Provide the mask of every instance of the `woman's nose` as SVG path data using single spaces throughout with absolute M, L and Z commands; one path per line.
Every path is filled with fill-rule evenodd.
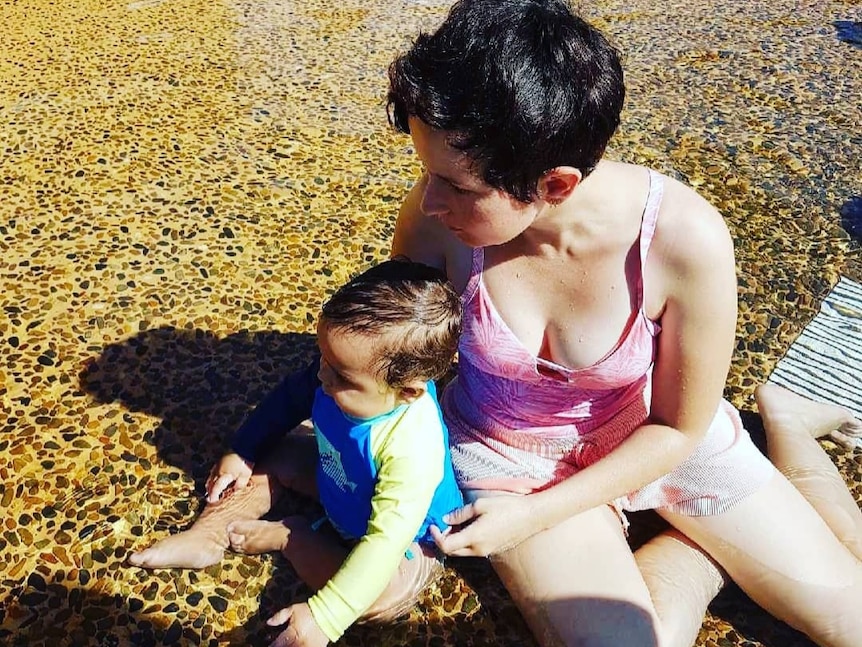
M 447 212 L 448 208 L 443 198 L 439 180 L 436 180 L 433 176 L 429 176 L 426 181 L 421 204 L 421 210 L 423 214 L 430 216 L 441 216 Z

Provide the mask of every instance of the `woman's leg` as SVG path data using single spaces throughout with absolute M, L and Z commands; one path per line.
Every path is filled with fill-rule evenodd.
M 301 579 L 315 591 L 323 587 L 336 573 L 349 555 L 350 549 L 331 527 L 326 524 L 315 530 L 305 517 L 293 516 L 280 521 L 240 521 L 229 524 L 228 531 L 231 546 L 234 551 L 250 554 L 279 551 L 287 558 Z M 388 622 L 409 611 L 416 603 L 421 593 L 442 571 L 442 566 L 436 556 L 433 548 L 415 543 L 410 547 L 410 557 L 403 557 L 385 590 L 361 618 L 361 622 Z
M 766 386 L 758 390 L 757 399 L 769 446 L 769 456 L 812 505 L 808 506 L 791 488 L 780 487 L 794 502 L 794 507 L 803 509 L 818 531 L 810 539 L 811 550 L 819 550 L 818 545 L 825 544 L 831 565 L 825 571 L 855 573 L 860 566 L 840 549 L 824 528 L 824 523 L 859 557 L 862 515 L 833 464 L 813 438 L 840 431 L 832 437 L 840 442 L 862 434 L 862 425 L 844 409 L 812 402 L 778 387 Z M 540 534 L 509 552 L 493 558 L 494 565 L 542 645 L 571 644 L 593 644 L 583 638 L 585 632 L 600 645 L 602 631 L 588 628 L 597 623 L 610 631 L 605 644 L 626 644 L 614 638 L 615 621 L 590 613 L 588 598 L 597 596 L 566 592 L 566 582 L 604 572 L 603 551 L 619 553 L 621 532 L 604 529 L 579 530 L 572 519 L 574 540 L 562 526 Z M 674 530 L 659 535 L 636 552 L 635 558 L 650 598 L 643 598 L 643 590 L 629 590 L 629 601 L 652 612 L 661 646 L 690 647 L 696 639 L 708 604 L 723 586 L 724 570 L 691 539 Z M 826 598 L 835 599 L 833 616 L 833 602 L 824 603 L 814 618 L 813 631 L 825 623 L 824 634 L 840 633 L 841 625 L 854 617 L 854 601 L 861 598 L 851 581 L 842 593 L 840 580 L 837 589 L 826 588 Z M 594 559 L 582 569 L 576 564 L 565 563 L 557 556 L 583 550 Z M 617 583 L 602 595 L 608 600 L 619 599 L 622 605 L 627 597 L 614 594 L 625 589 Z M 773 593 L 779 603 L 784 580 L 776 573 L 769 579 L 779 587 Z M 862 630 L 851 629 L 851 642 L 822 642 L 826 645 L 854 644 Z M 788 528 L 781 538 L 793 542 L 803 535 Z M 804 564 L 808 559 L 807 550 L 800 549 L 794 558 Z M 560 600 L 573 598 L 572 604 L 559 615 Z M 578 541 L 591 537 L 597 541 L 583 549 Z M 805 607 L 809 600 L 796 594 L 796 602 Z M 747 569 L 744 560 L 734 566 L 734 572 Z M 784 616 L 794 615 L 791 602 Z M 771 541 L 765 538 L 761 545 L 769 549 Z M 630 575 L 623 576 L 628 586 L 633 582 Z M 619 564 L 607 573 L 626 568 Z M 679 517 L 680 528 L 689 518 Z M 690 530 L 692 537 L 706 536 Z M 811 591 L 816 600 L 821 590 Z M 775 530 L 781 525 L 765 524 Z M 785 611 L 773 609 L 778 616 Z M 543 591 L 545 582 L 552 585 Z
M 844 446 L 851 445 L 862 433 L 862 422 L 855 419 L 849 411 L 841 407 L 811 401 L 778 386 L 765 385 L 758 388 L 755 394 L 767 441 L 769 458 L 816 510 L 837 537 L 858 559 L 862 559 L 862 512 L 848 489 L 844 480 L 829 457 L 814 438 L 828 435 Z
M 662 646 L 690 647 L 695 643 L 705 617 L 708 606 L 728 581 L 725 571 L 696 544 L 676 530 L 672 529 L 661 533 L 646 543 L 635 552 L 635 559 L 649 591 L 660 622 Z
M 317 461 L 317 450 L 313 437 L 299 434 L 288 436 L 267 458 L 255 467 L 255 473 L 244 488 L 231 490 L 216 503 L 208 504 L 189 529 L 162 539 L 144 550 L 129 554 L 128 564 L 145 568 L 184 568 L 201 569 L 220 561 L 229 545 L 229 541 L 226 529 L 229 523 L 236 521 L 258 519 L 268 511 L 286 487 L 311 495 L 315 494 L 314 483 L 314 471 Z
M 603 506 L 534 537 L 504 554 L 493 556 L 491 561 L 541 645 L 659 645 L 663 647 L 691 647 L 695 642 L 709 604 L 725 583 L 724 571 L 695 544 L 673 529 L 652 539 L 634 554 L 634 564 L 618 516 L 609 506 Z M 504 494 L 497 492 L 469 491 L 466 498 Z
M 658 622 L 649 592 L 627 543 L 619 519 L 609 506 L 603 506 L 571 518 L 554 527 L 537 534 L 511 549 L 491 557 L 491 563 L 525 619 L 541 647 L 571 646 L 587 647 L 629 645 L 640 647 L 659 646 Z
M 854 446 L 862 433 L 862 423 L 843 407 L 815 402 L 775 385 L 763 385 L 755 393 L 767 440 L 769 458 L 819 514 L 837 537 L 857 558 L 862 559 L 862 513 L 833 462 L 815 439 L 828 435 L 844 447 Z M 665 634 L 677 641 L 669 644 L 691 645 L 695 640 L 708 604 L 721 587 L 720 581 L 727 575 L 700 547 L 676 530 L 659 534 L 634 554 L 650 592 Z
M 748 595 L 772 614 L 809 635 L 815 642 L 825 647 L 858 647 L 862 629 L 862 618 L 859 614 L 859 601 L 862 597 L 862 563 L 840 542 L 821 516 L 786 478 L 777 473 L 766 485 L 726 512 L 715 516 L 689 517 L 663 510 L 659 513 L 675 527 L 702 547 L 726 569 L 730 576 Z

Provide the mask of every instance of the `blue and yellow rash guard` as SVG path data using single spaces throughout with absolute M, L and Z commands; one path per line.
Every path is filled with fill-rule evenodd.
M 233 450 L 252 461 L 262 445 L 282 435 L 309 416 L 299 417 L 308 402 L 319 450 L 317 481 L 321 502 L 331 523 L 345 538 L 357 541 L 344 563 L 332 579 L 308 601 L 316 622 L 333 642 L 370 607 L 388 585 L 411 542 L 433 543 L 428 530 L 431 523 L 445 529 L 442 516 L 464 504 L 455 480 L 448 449 L 448 432 L 443 421 L 433 382 L 429 382 L 427 392 L 415 401 L 371 419 L 358 419 L 344 414 L 320 388 L 316 380 L 317 361 L 304 371 L 290 376 L 254 411 L 235 437 Z

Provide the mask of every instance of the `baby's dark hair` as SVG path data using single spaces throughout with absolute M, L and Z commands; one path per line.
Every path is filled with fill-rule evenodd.
M 432 128 L 447 132 L 450 145 L 470 155 L 483 182 L 527 203 L 536 198 L 539 179 L 549 170 L 559 166 L 571 166 L 588 175 L 600 160 L 619 123 L 625 92 L 620 56 L 601 33 L 575 14 L 565 0 L 460 0 L 453 5 L 445 21 L 431 34 L 421 33 L 407 52 L 390 65 L 387 111 L 391 124 L 409 134 L 408 117 L 414 116 Z
M 322 320 L 332 329 L 370 336 L 388 336 L 387 343 L 377 346 L 373 364 L 389 387 L 398 388 L 416 380 L 426 381 L 442 377 L 450 367 L 457 349 L 461 326 L 461 305 L 459 297 L 443 272 L 429 266 L 399 257 L 374 266 L 355 277 L 336 291 L 322 307 Z

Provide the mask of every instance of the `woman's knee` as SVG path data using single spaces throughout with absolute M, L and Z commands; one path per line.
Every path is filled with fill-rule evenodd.
M 862 632 L 862 618 L 859 614 L 859 602 L 862 598 L 862 576 L 852 586 L 839 588 L 815 587 L 804 586 L 794 592 L 795 602 L 790 603 L 791 608 L 782 619 L 795 628 L 809 635 L 815 642 L 826 647 L 849 647 L 858 646 Z M 800 614 L 799 609 L 805 610 Z

